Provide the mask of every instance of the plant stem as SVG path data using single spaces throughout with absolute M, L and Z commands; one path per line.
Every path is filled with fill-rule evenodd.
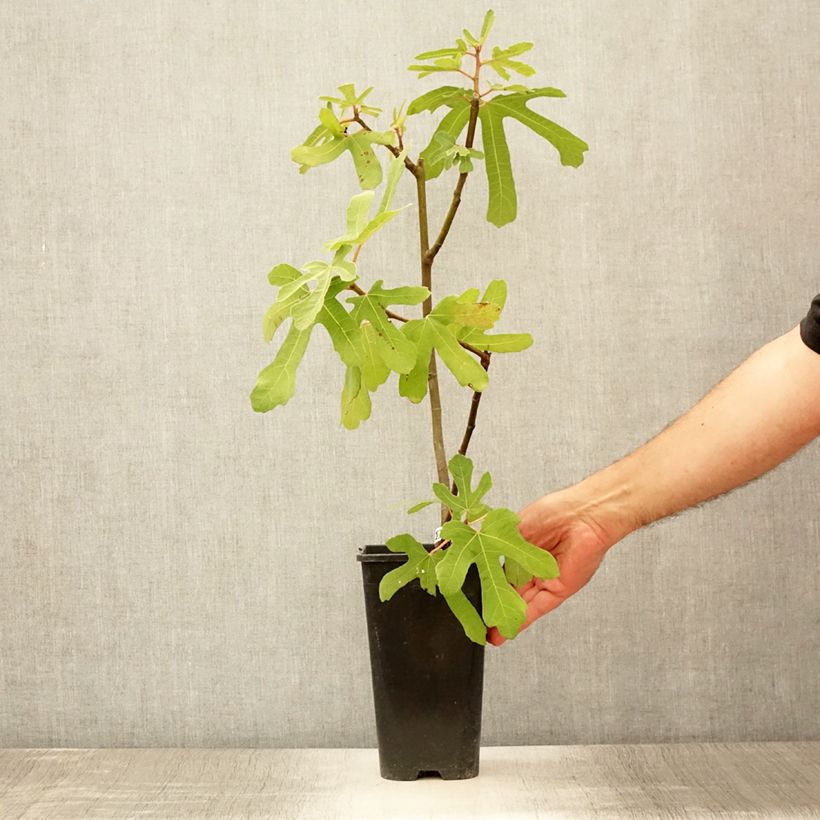
M 431 263 L 441 248 L 448 234 L 461 201 L 461 194 L 469 172 L 464 172 L 459 175 L 448 211 L 441 229 L 436 240 L 428 252 L 428 257 Z M 471 149 L 474 141 L 479 105 L 479 99 L 474 95 L 471 104 L 471 110 L 465 146 Z
M 441 402 L 437 371 L 437 366 L 435 350 L 431 350 L 428 372 L 428 386 L 430 401 L 434 454 L 439 482 L 447 484 L 449 477 L 444 440 Z M 422 305 L 422 313 L 425 318 L 432 311 L 432 260 L 428 260 L 429 237 L 424 160 L 420 158 L 417 167 L 416 177 L 419 219 L 420 254 L 421 262 L 421 284 L 428 289 L 429 294 Z M 441 521 L 445 522 L 446 508 L 441 506 Z
M 421 263 L 422 267 L 422 285 L 427 287 L 431 294 L 423 304 L 423 315 L 427 316 L 432 308 L 432 267 L 435 257 L 442 246 L 450 229 L 461 200 L 461 195 L 468 173 L 460 173 L 448 212 L 433 248 L 429 244 L 426 198 L 426 186 L 424 162 L 421 157 L 418 162 L 416 176 L 419 206 Z M 433 441 L 439 482 L 445 485 L 449 485 L 449 474 L 444 444 L 440 393 L 437 375 L 435 350 L 432 349 L 428 374 L 428 385 L 432 415 Z M 471 102 L 471 109 L 466 142 L 466 147 L 472 147 L 478 117 L 479 101 L 476 91 Z M 468 423 L 469 436 L 465 433 L 467 445 L 475 427 L 475 418 L 480 400 L 474 396 Z M 441 524 L 445 524 L 452 515 L 445 505 L 441 505 Z M 475 352 L 481 357 L 482 366 L 489 367 L 489 356 L 476 348 Z
M 419 228 L 421 271 L 421 283 L 430 293 L 422 305 L 422 317 L 428 316 L 432 309 L 432 265 L 448 235 L 461 202 L 461 195 L 469 172 L 460 173 L 453 194 L 445 219 L 434 243 L 430 246 L 429 237 L 424 160 L 420 157 L 416 164 L 405 156 L 404 166 L 414 175 L 416 180 L 419 216 Z M 430 399 L 433 441 L 438 479 L 441 484 L 450 484 L 443 430 L 441 399 L 437 373 L 436 352 L 432 349 L 428 371 L 428 387 Z M 474 141 L 480 104 L 479 79 L 481 63 L 479 46 L 474 53 L 476 68 L 474 76 L 461 72 L 473 80 L 473 93 L 465 147 L 472 148 Z M 474 431 L 482 393 L 474 390 L 466 428 L 458 451 L 465 456 Z M 490 354 L 462 341 L 462 346 L 477 356 L 486 372 L 490 364 Z M 446 523 L 451 516 L 449 510 L 442 504 L 441 511 L 441 523 Z M 366 130 L 371 130 L 355 110 L 353 120 Z M 387 316 L 403 323 L 409 320 L 386 309 Z M 401 135 L 399 135 L 400 147 L 386 146 L 394 156 L 399 156 L 401 147 Z M 357 285 L 351 282 L 350 288 L 360 294 L 365 292 Z M 441 549 L 447 542 L 437 542 L 436 549 Z M 458 490 L 453 483 L 452 490 L 454 494 Z

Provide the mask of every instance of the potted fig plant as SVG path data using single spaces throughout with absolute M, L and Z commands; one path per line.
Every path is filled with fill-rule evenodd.
M 463 292 L 434 297 L 433 267 L 458 211 L 467 179 L 481 163 L 488 185 L 487 221 L 500 228 L 516 219 L 516 194 L 505 125 L 512 118 L 556 148 L 562 165 L 579 167 L 589 146 L 584 141 L 528 107 L 537 98 L 564 98 L 560 89 L 509 83 L 512 74 L 531 77 L 536 71 L 519 58 L 534 45 L 529 42 L 487 49 L 495 14 L 489 10 L 477 36 L 465 29 L 454 45 L 418 54 L 409 69 L 423 78 L 433 74 L 452 75 L 459 84 L 436 87 L 396 110 L 386 131 L 373 125 L 381 110 L 366 101 L 373 87 L 358 93 L 352 83 L 338 86 L 338 96 L 322 96 L 316 128 L 290 154 L 302 174 L 349 153 L 360 189 L 347 204 L 344 232 L 323 244 L 328 257 L 301 264 L 278 263 L 267 276 L 278 291 L 263 320 L 263 336 L 268 342 L 288 323 L 272 362 L 260 372 L 250 397 L 253 410 L 264 413 L 289 401 L 294 394 L 297 370 L 317 325 L 327 332 L 342 365 L 341 424 L 353 430 L 371 416 L 371 394 L 396 374 L 399 394 L 411 402 L 429 405 L 436 475 L 431 498 L 409 508 L 411 514 L 433 503 L 441 506 L 441 525 L 425 544 L 407 532 L 358 550 L 363 572 L 381 772 L 387 779 L 413 779 L 430 770 L 446 778 L 470 778 L 478 773 L 485 635 L 490 625 L 512 639 L 525 618 L 525 603 L 515 588 L 534 578 L 554 578 L 559 573 L 553 556 L 522 538 L 517 513 L 485 502 L 493 481 L 486 471 L 475 481 L 468 453 L 492 357 L 525 350 L 533 343 L 529 333 L 492 332 L 506 304 L 506 281 L 495 277 Z M 407 172 L 415 183 L 420 272 L 416 282 L 388 288 L 376 274 L 367 285 L 360 253 L 369 240 L 409 206 L 392 207 L 399 180 Z M 445 447 L 439 380 L 446 370 L 469 392 L 467 423 L 456 452 Z M 452 200 L 437 232 L 431 229 L 427 203 L 427 184 L 438 178 L 454 177 Z M 407 138 L 408 117 L 445 110 L 427 146 L 413 160 Z M 474 147 L 480 129 L 481 149 Z

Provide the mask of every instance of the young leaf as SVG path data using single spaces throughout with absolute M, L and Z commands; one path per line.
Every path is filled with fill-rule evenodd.
M 461 134 L 469 121 L 470 113 L 470 104 L 466 102 L 456 102 L 448 113 L 444 116 L 434 132 L 428 145 L 420 152 L 420 156 L 424 161 L 425 177 L 428 181 L 437 178 L 445 168 L 445 161 L 447 152 Z
M 393 210 L 387 210 L 394 195 L 399 176 L 404 167 L 403 160 L 406 153 L 406 148 L 398 157 L 393 159 L 389 165 L 387 180 L 381 201 L 374 216 L 370 218 L 369 214 L 375 195 L 374 190 L 366 190 L 353 196 L 348 205 L 346 219 L 346 232 L 340 236 L 325 243 L 327 250 L 340 250 L 346 245 L 352 247 L 363 243 L 396 215 L 409 206 L 409 204 Z
M 417 503 L 411 507 L 407 510 L 408 514 L 413 514 L 431 505 L 436 503 L 435 500 L 426 500 Z
M 350 151 L 360 184 L 363 189 L 374 189 L 382 182 L 382 167 L 372 148 L 373 143 L 395 146 L 397 138 L 395 132 L 361 131 L 339 135 L 329 128 L 323 122 L 319 129 L 315 130 L 305 142 L 291 150 L 291 160 L 300 164 L 300 172 L 333 161 L 346 151 Z M 329 108 L 321 110 L 327 112 Z
M 491 83 L 490 88 L 494 90 L 503 91 L 512 91 L 520 93 L 527 93 L 533 90 L 528 87 L 521 84 L 513 84 L 505 85 L 497 83 Z
M 485 42 L 493 24 L 495 16 L 493 10 L 488 10 L 485 15 L 482 25 L 479 40 L 482 45 Z
M 310 275 L 315 282 L 314 288 L 302 298 L 297 299 L 293 304 L 291 311 L 294 326 L 301 330 L 305 330 L 314 324 L 317 316 L 322 308 L 333 274 L 333 267 L 328 263 L 318 272 Z
M 346 215 L 346 225 L 347 229 L 345 239 L 348 239 L 349 244 L 356 244 L 356 238 L 365 228 L 369 220 L 369 214 L 375 195 L 374 190 L 367 190 L 354 195 L 351 199 L 349 203 Z
M 333 134 L 339 136 L 343 136 L 346 131 L 335 115 L 332 110 L 330 104 L 327 106 L 319 110 L 319 118 L 322 124 Z
M 408 70 L 420 72 L 418 76 L 420 79 L 425 77 L 432 73 L 448 71 L 452 71 L 458 68 L 458 66 L 450 65 L 408 65 Z
M 404 170 L 404 163 L 407 153 L 406 146 L 399 154 L 389 161 L 386 176 L 386 181 L 381 200 L 376 212 L 376 216 L 387 211 L 392 201 L 399 181 Z
M 489 282 L 481 301 L 497 304 L 502 311 L 506 303 L 507 293 L 507 286 L 505 281 L 501 279 L 496 279 Z
M 338 90 L 342 92 L 342 97 L 319 96 L 319 99 L 338 104 L 342 111 L 358 106 L 362 114 L 376 115 L 380 113 L 381 109 L 366 105 L 363 102 L 366 96 L 373 90 L 372 85 L 359 95 L 356 95 L 354 84 L 349 83 L 338 87 Z
M 304 143 L 291 149 L 291 159 L 300 164 L 300 173 L 304 173 L 309 169 L 318 165 L 330 163 L 340 156 L 347 148 L 348 143 L 346 137 L 338 137 L 322 124 L 319 129 L 315 130 Z M 322 142 L 316 137 L 323 136 Z
M 425 60 L 443 57 L 450 57 L 462 55 L 466 52 L 457 47 L 455 48 L 444 48 L 436 50 L 424 52 L 415 56 L 414 59 L 419 60 Z
M 494 57 L 497 54 L 504 57 L 511 57 L 518 56 L 532 49 L 534 45 L 532 42 L 520 42 L 503 49 L 498 47 L 494 48 L 493 53 Z
M 450 510 L 453 519 L 458 520 L 465 518 L 470 522 L 480 518 L 489 512 L 490 507 L 483 502 L 483 498 L 492 486 L 491 474 L 484 472 L 475 489 L 472 488 L 472 482 L 473 462 L 465 456 L 457 453 L 449 460 L 448 467 L 456 487 L 456 495 L 452 494 L 449 488 L 442 484 L 438 483 L 433 484 L 434 495 Z

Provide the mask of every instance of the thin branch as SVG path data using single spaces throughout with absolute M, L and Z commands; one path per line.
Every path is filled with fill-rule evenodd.
M 466 455 L 476 424 L 476 419 L 483 392 L 475 391 L 473 393 L 469 415 L 467 423 L 460 447 L 458 452 L 462 455 Z M 487 371 L 490 365 L 490 355 L 487 353 L 486 360 L 482 361 L 483 368 Z
M 448 234 L 461 201 L 461 195 L 469 172 L 464 172 L 459 175 L 448 211 L 441 229 L 434 243 L 430 248 L 427 254 L 428 261 L 432 263 L 442 246 Z M 467 136 L 465 146 L 469 148 L 473 145 L 478 117 L 479 101 L 478 97 L 474 95 L 471 104 L 471 110 Z
M 458 451 L 461 455 L 466 455 L 476 424 L 476 420 L 483 392 L 474 391 L 473 394 L 467 423 L 460 447 Z M 486 353 L 486 359 L 481 362 L 486 372 L 490 367 L 490 354 Z M 453 495 L 457 495 L 458 489 L 454 480 L 451 485 L 451 491 Z M 452 517 L 451 512 L 447 510 L 443 524 Z

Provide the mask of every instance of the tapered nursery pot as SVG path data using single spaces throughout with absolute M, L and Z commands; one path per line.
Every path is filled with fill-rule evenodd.
M 407 560 L 406 554 L 390 552 L 385 545 L 369 545 L 359 550 L 357 557 L 362 566 L 381 777 L 390 780 L 415 780 L 419 775 L 438 774 L 444 779 L 467 779 L 478 775 L 483 688 L 484 647 L 471 641 L 439 592 L 434 598 L 415 581 L 398 590 L 388 602 L 379 599 L 379 583 L 384 575 Z M 479 574 L 473 564 L 468 574 L 463 589 L 467 598 L 481 611 Z

